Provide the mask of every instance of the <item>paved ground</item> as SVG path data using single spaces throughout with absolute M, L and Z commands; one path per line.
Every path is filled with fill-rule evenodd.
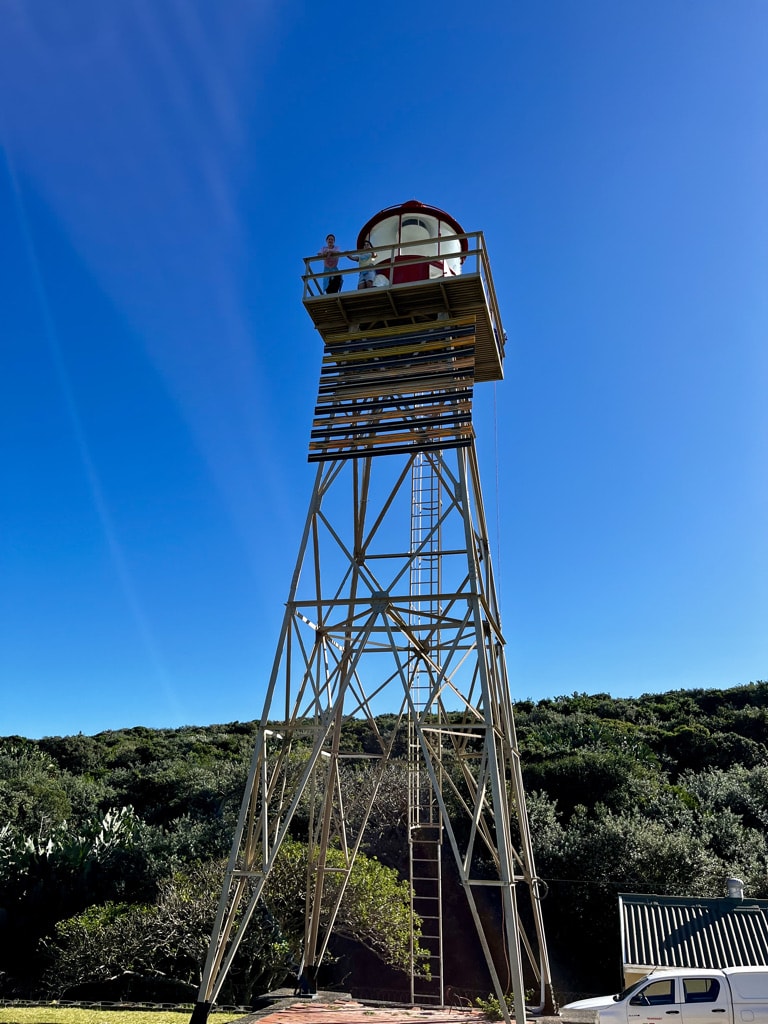
M 406 1007 L 358 1002 L 342 993 L 322 993 L 310 1000 L 298 998 L 289 995 L 276 999 L 270 1006 L 242 1018 L 242 1024 L 479 1024 L 486 1020 L 481 1010 L 474 1008 L 448 1007 L 437 1008 L 417 1007 Z M 537 1024 L 563 1024 L 558 1018 L 546 1018 L 536 1018 Z
M 277 1010 L 272 1009 L 264 1016 L 258 1016 L 259 1024 L 464 1024 L 473 1024 L 484 1019 L 480 1010 L 463 1010 L 440 1008 L 381 1007 L 363 1004 L 350 999 L 324 1003 L 298 1001 L 287 1007 Z

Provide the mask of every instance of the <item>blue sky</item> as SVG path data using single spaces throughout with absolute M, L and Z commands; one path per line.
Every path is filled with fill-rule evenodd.
M 768 7 L 763 0 L 513 0 L 472 4 L 273 3 L 266 0 L 0 0 L 0 420 L 2 464 L 0 491 L 0 734 L 36 737 L 141 725 L 206 724 L 258 717 L 314 476 L 305 456 L 322 350 L 301 302 L 302 257 L 317 251 L 329 230 L 348 248 L 375 211 L 411 198 L 444 208 L 468 230 L 484 230 L 509 343 L 503 382 L 477 387 L 475 415 L 514 697 L 540 698 L 581 691 L 628 695 L 688 687 L 729 687 L 768 677 L 768 402 L 768 75 Z

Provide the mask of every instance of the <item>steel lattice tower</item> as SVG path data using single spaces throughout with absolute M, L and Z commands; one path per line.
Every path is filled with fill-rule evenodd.
M 524 1006 L 524 977 L 537 979 L 544 1013 L 554 1009 L 538 882 L 535 870 L 472 423 L 473 384 L 502 378 L 504 337 L 482 233 L 466 233 L 441 210 L 413 201 L 378 213 L 359 233 L 357 256 L 369 240 L 376 254 L 376 287 L 325 294 L 315 258 L 306 260 L 304 303 L 325 344 L 309 457 L 318 467 L 193 1021 L 202 1024 L 216 999 L 297 812 L 308 820 L 309 869 L 302 982 L 311 994 L 354 864 L 378 800 L 405 772 L 413 914 L 422 922 L 421 945 L 428 953 L 430 980 L 423 977 L 415 943 L 411 961 L 411 1000 L 443 1003 L 442 861 L 448 857 L 462 889 L 504 1018 L 510 1021 L 509 981 L 516 1007 Z M 498 923 L 488 920 L 488 890 L 497 894 L 508 979 L 500 966 Z

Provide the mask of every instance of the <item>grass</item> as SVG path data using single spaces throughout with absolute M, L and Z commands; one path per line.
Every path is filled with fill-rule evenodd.
M 0 1024 L 187 1024 L 192 1010 L 177 1011 L 165 1010 L 121 1010 L 71 1007 L 50 1006 L 20 1007 L 0 1006 Z M 212 1012 L 210 1016 L 210 1024 L 228 1024 L 232 1021 L 242 1019 L 244 1013 L 228 1012 Z

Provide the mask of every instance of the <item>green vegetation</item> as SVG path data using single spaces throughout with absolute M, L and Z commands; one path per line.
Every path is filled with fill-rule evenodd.
M 193 1002 L 256 731 L 255 723 L 172 730 L 133 729 L 32 741 L 19 737 L 0 739 L 0 926 L 0 997 Z M 615 988 L 619 947 L 617 905 L 618 892 L 720 896 L 730 874 L 743 878 L 749 895 L 768 899 L 768 684 L 761 682 L 724 691 L 700 689 L 624 699 L 579 694 L 540 702 L 522 701 L 515 708 L 538 870 L 550 890 L 544 908 L 556 985 L 564 990 Z M 408 951 L 408 887 L 401 881 L 407 862 L 406 836 L 400 828 L 406 775 L 395 765 L 381 805 L 370 822 L 368 842 L 342 904 L 338 935 L 368 948 L 396 970 L 406 966 Z M 289 976 L 299 957 L 306 869 L 300 813 L 263 907 L 253 923 L 220 1001 L 241 1006 Z M 346 812 L 355 815 L 355 794 L 366 790 L 366 770 L 361 764 L 347 781 Z M 358 723 L 350 723 L 344 743 L 353 751 L 366 743 Z M 382 715 L 379 728 L 385 733 L 392 724 Z
M 476 997 L 474 1004 L 482 1011 L 485 1018 L 490 1021 L 501 1021 L 504 1017 L 499 1000 L 495 995 L 489 994 L 486 998 L 480 997 Z M 524 996 L 526 1004 L 535 1005 L 537 998 L 537 993 L 532 990 L 526 990 Z M 514 1013 L 514 995 L 510 992 L 505 995 L 505 1001 L 512 1012 Z

